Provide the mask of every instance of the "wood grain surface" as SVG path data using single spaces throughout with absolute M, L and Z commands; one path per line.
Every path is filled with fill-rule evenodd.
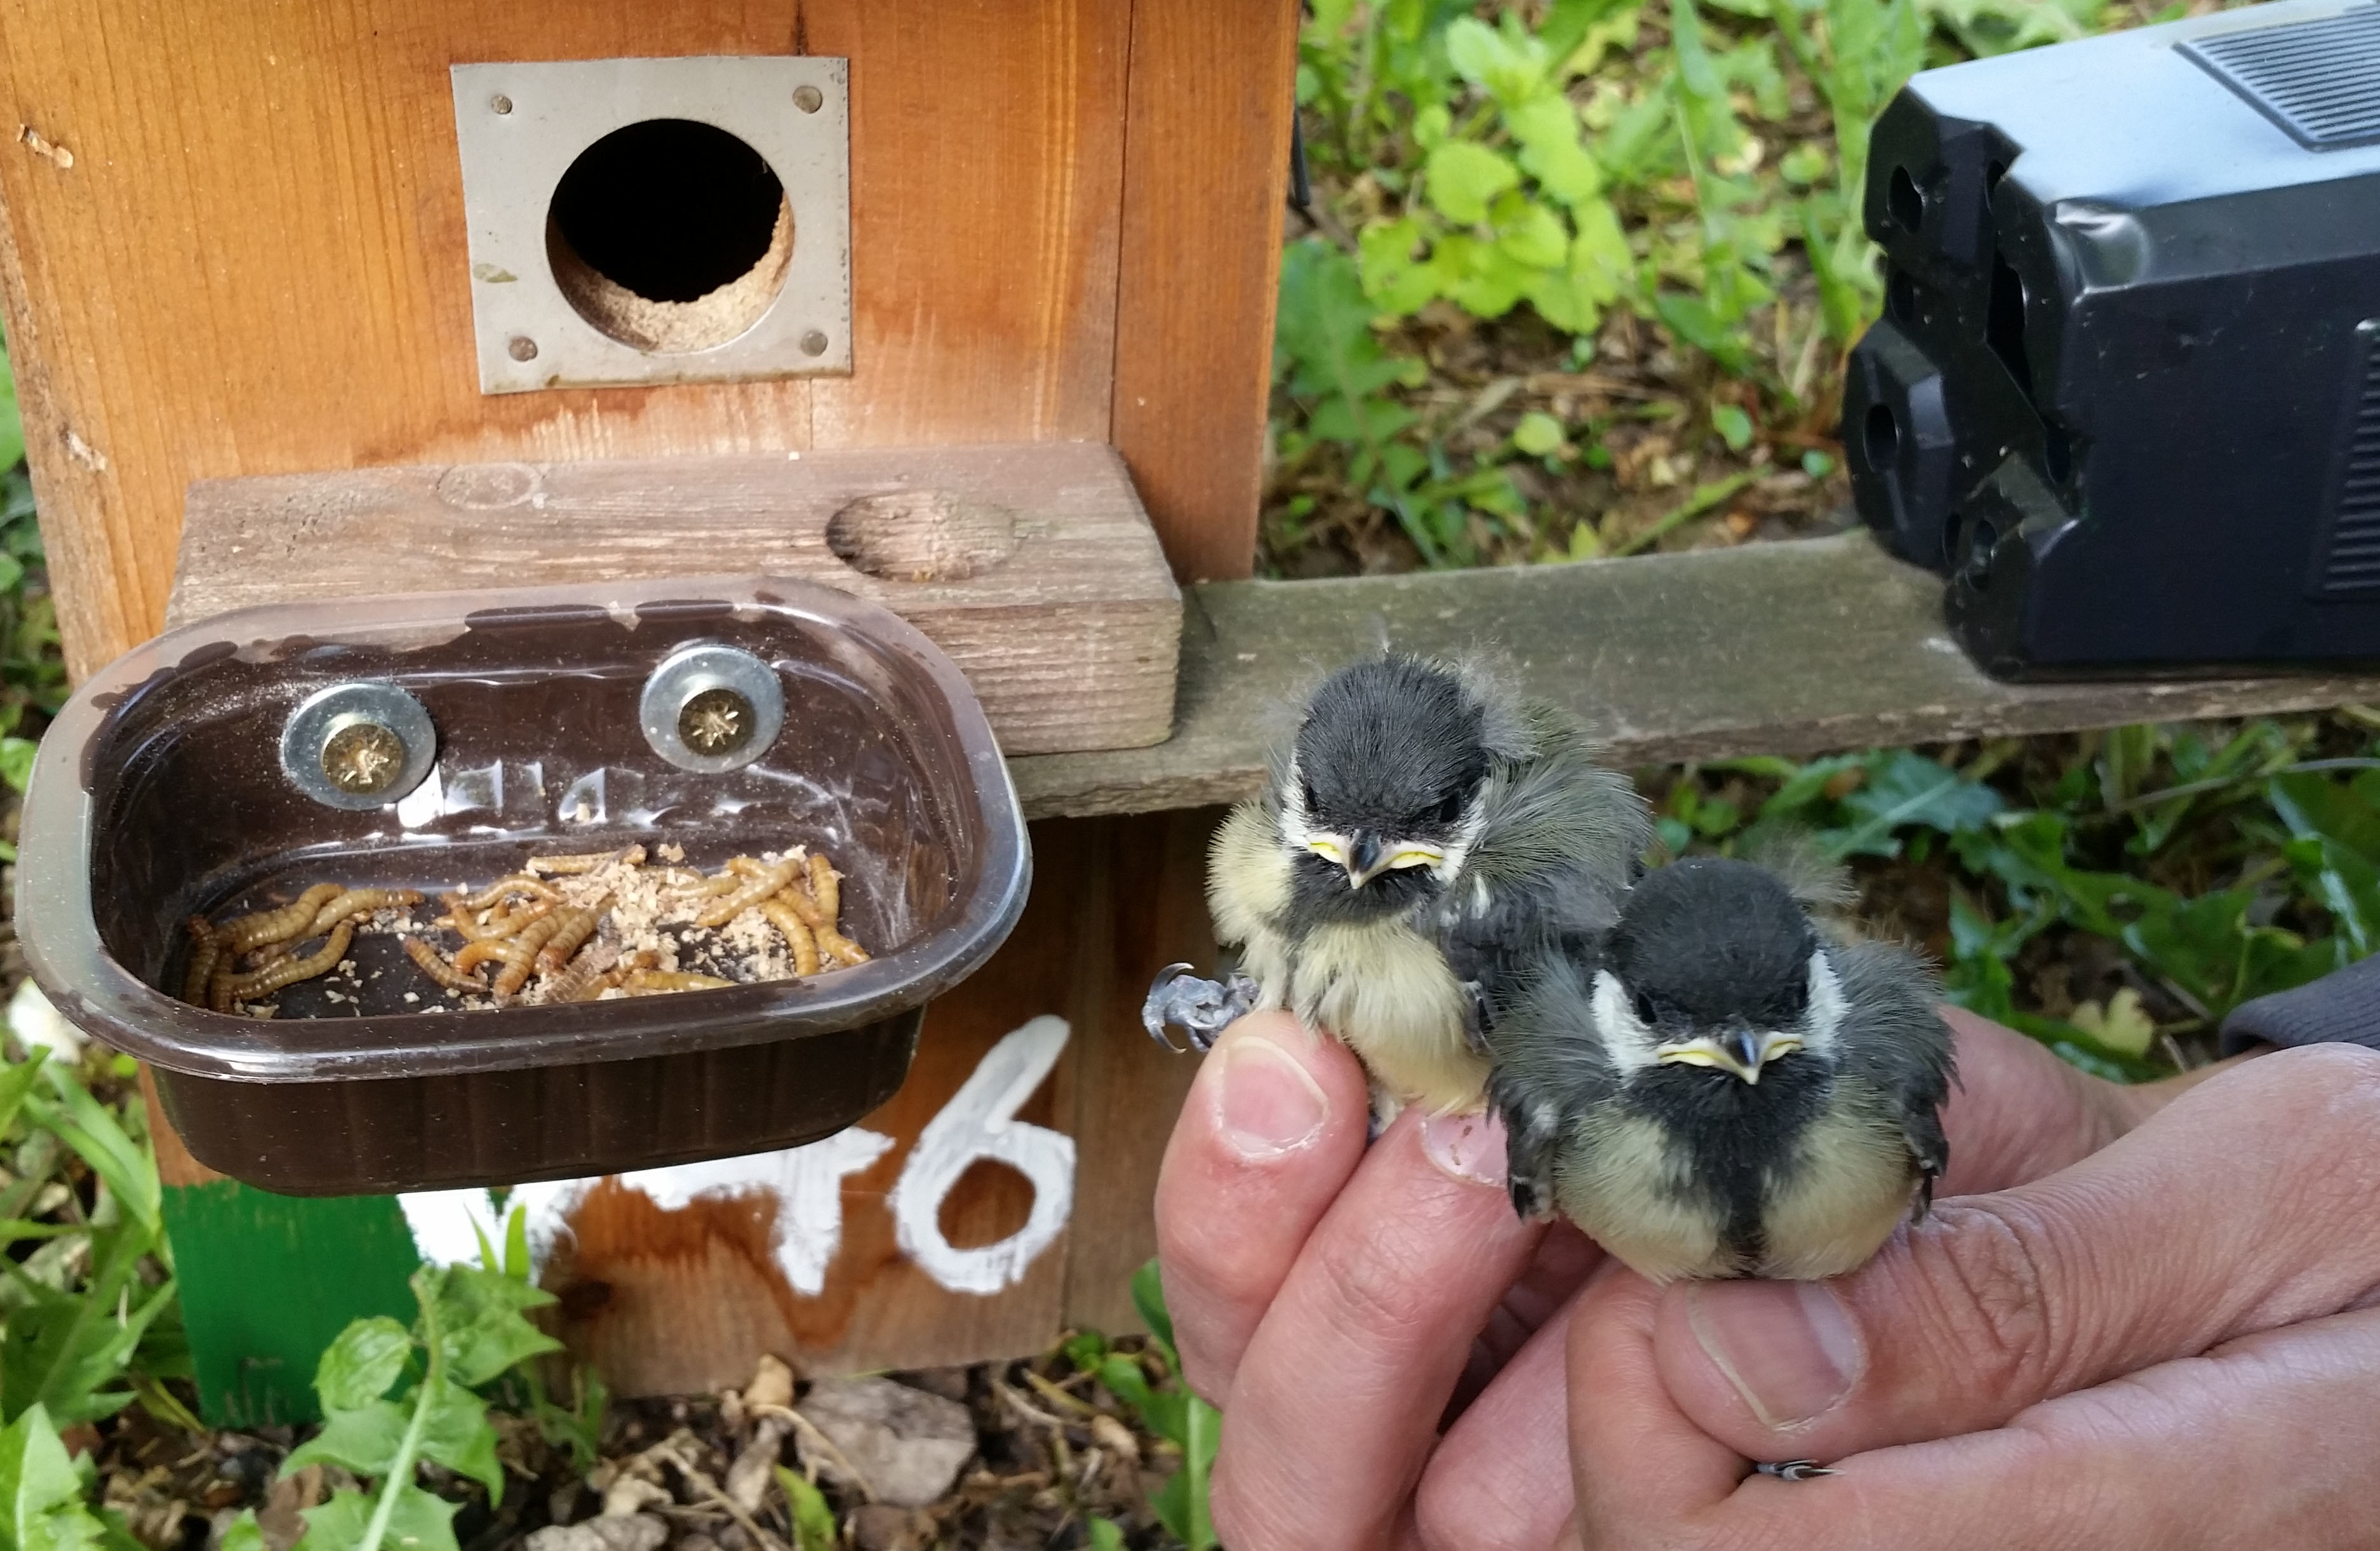
M 367 595 L 705 574 L 781 575 L 836 586 L 903 615 L 942 647 L 968 676 L 1004 749 L 1015 753 L 1147 745 L 1170 735 L 1181 611 L 1179 592 L 1115 451 L 1102 444 L 1056 442 L 983 447 L 890 448 L 677 459 L 389 468 L 201 482 L 192 486 L 168 623 L 188 624 L 236 608 Z M 870 574 L 840 556 L 847 552 L 884 574 Z
M 1112 430 L 1183 580 L 1245 578 L 1254 567 L 1281 231 L 1293 110 L 1297 0 L 1146 0 L 1133 8 Z
M 1612 561 L 1320 581 L 1213 583 L 1192 588 L 1186 606 L 1174 738 L 1148 750 L 1014 759 L 1010 765 L 1028 815 L 1136 812 L 1237 800 L 1260 789 L 1269 744 L 1287 733 L 1305 690 L 1334 666 L 1384 644 L 1427 653 L 1497 652 L 1512 663 L 1528 690 L 1575 711 L 1619 765 L 1897 745 L 1983 735 L 2051 732 L 2143 722 L 2277 714 L 2380 699 L 2380 676 L 2348 671 L 2245 677 L 2010 684 L 1982 675 L 1942 625 L 1940 579 L 1888 556 L 1861 531 L 1827 538 Z
M 247 0 L 162 10 L 135 0 L 61 6 L 0 0 L 0 75 L 12 116 L 0 151 L 0 287 L 71 670 L 80 676 L 157 630 L 164 615 L 185 486 L 194 479 L 380 466 L 750 453 L 838 446 L 1110 438 L 1116 355 L 1116 281 L 1132 7 L 1092 0 L 631 0 L 609 6 L 483 6 L 466 0 L 331 0 L 305 7 Z M 449 65 L 473 61 L 793 52 L 851 59 L 855 370 L 848 379 L 544 392 L 486 397 L 478 393 Z M 1266 229 L 1212 225 L 1164 258 L 1183 272 L 1271 263 Z M 1285 6 L 1272 33 L 1245 44 L 1269 62 L 1294 28 Z M 1236 395 L 1260 394 L 1264 359 L 1253 354 Z M 1211 451 L 1254 466 L 1254 445 Z

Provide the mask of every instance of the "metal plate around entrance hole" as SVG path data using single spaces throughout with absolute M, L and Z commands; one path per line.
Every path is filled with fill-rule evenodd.
M 847 373 L 851 369 L 848 61 L 840 57 L 696 57 L 457 65 L 451 68 L 464 190 L 476 347 L 481 392 L 491 394 L 553 388 Z M 791 247 L 773 302 L 736 336 L 699 349 L 644 349 L 604 333 L 571 304 L 548 253 L 549 210 L 559 184 L 581 153 L 612 132 L 649 120 L 684 119 L 724 130 L 756 152 L 781 183 L 791 215 Z

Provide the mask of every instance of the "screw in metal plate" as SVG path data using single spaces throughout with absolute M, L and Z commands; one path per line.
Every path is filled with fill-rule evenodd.
M 508 95 L 499 93 L 491 98 L 490 106 L 492 112 L 500 116 L 511 114 L 515 105 Z
M 639 723 L 650 746 L 672 765 L 702 774 L 725 774 L 759 760 L 776 740 L 783 722 L 784 690 L 775 667 L 754 653 L 715 642 L 692 642 L 674 650 L 650 675 L 639 697 Z
M 735 690 L 722 686 L 701 691 L 686 702 L 678 717 L 678 734 L 686 746 L 698 753 L 713 757 L 731 753 L 750 739 L 755 723 L 754 709 L 749 701 Z
M 426 708 L 408 691 L 386 681 L 361 680 L 334 685 L 310 695 L 292 712 L 281 733 L 280 756 L 285 775 L 309 797 L 330 807 L 356 811 L 374 810 L 403 799 L 428 776 L 436 758 L 436 733 Z
M 325 776 L 342 791 L 359 796 L 376 796 L 385 792 L 402 774 L 406 751 L 403 740 L 388 728 L 371 721 L 357 721 L 338 729 L 323 745 L 321 763 Z
M 822 354 L 827 350 L 829 340 L 822 331 L 812 330 L 802 335 L 799 346 L 804 354 L 815 357 Z
M 823 95 L 816 86 L 805 84 L 795 89 L 792 99 L 795 106 L 806 115 L 818 112 L 823 104 Z
M 514 360 L 525 362 L 534 360 L 540 354 L 536 341 L 526 336 L 515 335 L 508 340 L 507 352 Z

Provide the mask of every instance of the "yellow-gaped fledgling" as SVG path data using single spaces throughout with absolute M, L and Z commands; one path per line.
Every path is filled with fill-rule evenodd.
M 1514 966 L 1607 927 L 1651 836 L 1645 807 L 1625 779 L 1595 764 L 1581 728 L 1555 707 L 1525 700 L 1492 667 L 1383 653 L 1339 669 L 1312 693 L 1291 744 L 1278 752 L 1266 793 L 1234 810 L 1213 841 L 1208 895 L 1219 939 L 1241 949 L 1240 973 L 1229 986 L 1161 973 L 1144 1013 L 1153 1036 L 1177 1021 L 1201 1047 L 1232 1018 L 1255 1007 L 1281 1007 L 1343 1040 L 1366 1063 L 1387 1109 L 1410 1102 L 1445 1112 L 1482 1105 L 1488 1069 L 1485 1030 Z

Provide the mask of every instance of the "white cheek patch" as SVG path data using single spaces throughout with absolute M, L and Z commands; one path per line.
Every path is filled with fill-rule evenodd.
M 1305 809 L 1304 797 L 1305 784 L 1298 763 L 1293 755 L 1289 762 L 1278 797 L 1280 818 L 1280 837 L 1284 847 L 1293 851 L 1305 850 L 1314 836 L 1310 833 L 1310 819 Z
M 1429 865 L 1431 873 L 1441 884 L 1451 884 L 1462 872 L 1469 851 L 1476 843 L 1485 823 L 1485 804 L 1480 796 L 1475 795 L 1464 812 L 1462 823 L 1454 837 L 1445 845 L 1441 858 Z M 1485 912 L 1484 883 L 1478 910 Z
M 1616 1071 L 1624 1077 L 1658 1064 L 1658 1035 L 1638 1018 L 1623 985 L 1612 972 L 1605 969 L 1597 972 L 1591 1001 L 1591 1011 L 1607 1055 Z
M 1837 1055 L 1839 1029 L 1848 1010 L 1848 1003 L 1824 947 L 1813 952 L 1809 962 L 1807 1008 L 1799 1032 L 1805 1050 L 1830 1060 Z

